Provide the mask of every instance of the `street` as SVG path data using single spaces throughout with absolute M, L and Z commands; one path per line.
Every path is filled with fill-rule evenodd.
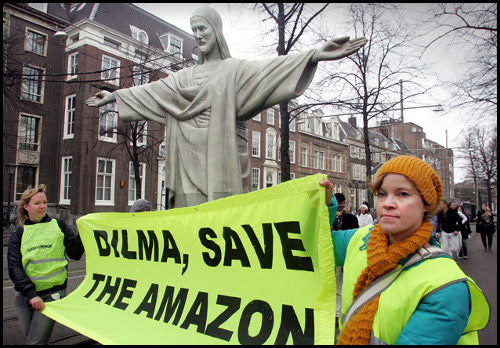
M 494 236 L 492 252 L 484 252 L 479 234 L 473 233 L 469 245 L 469 260 L 459 260 L 459 265 L 466 274 L 472 278 L 481 289 L 487 298 L 491 308 L 490 322 L 485 329 L 479 332 L 479 339 L 480 345 L 497 345 L 497 242 L 496 235 Z M 4 235 L 3 258 L 3 345 L 24 345 L 25 341 L 14 304 L 14 292 L 13 285 L 8 275 L 6 258 L 7 254 L 6 238 Z M 56 324 L 49 344 L 62 345 L 95 344 L 92 340 L 56 322 Z M 85 275 L 85 254 L 80 261 L 69 261 L 68 294 L 76 288 L 82 281 Z M 475 225 L 471 223 L 471 229 L 475 232 Z

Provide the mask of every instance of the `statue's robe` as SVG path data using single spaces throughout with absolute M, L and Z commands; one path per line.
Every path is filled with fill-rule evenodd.
M 152 120 L 166 125 L 166 163 L 165 172 L 166 186 L 169 190 L 169 206 L 175 202 L 175 207 L 191 206 L 224 197 L 248 191 L 249 163 L 246 128 L 246 121 L 266 109 L 301 95 L 312 81 L 317 65 L 309 62 L 315 50 L 258 61 L 239 60 L 230 58 L 223 60 L 207 82 L 197 86 L 193 79 L 194 68 L 186 68 L 163 79 L 148 84 L 116 91 L 119 116 L 122 121 Z M 241 184 L 244 180 L 246 188 Z

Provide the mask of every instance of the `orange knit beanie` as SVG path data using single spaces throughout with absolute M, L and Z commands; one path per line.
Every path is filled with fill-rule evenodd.
M 411 156 L 400 156 L 393 158 L 381 166 L 377 173 L 376 178 L 377 179 L 383 174 L 388 173 L 392 173 L 404 175 L 412 181 L 416 186 L 424 199 L 429 205 L 429 215 L 436 211 L 441 204 L 443 191 L 442 190 L 442 182 L 434 169 L 428 164 L 419 158 Z

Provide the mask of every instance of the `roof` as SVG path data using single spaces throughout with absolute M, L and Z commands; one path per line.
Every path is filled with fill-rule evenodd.
M 71 23 L 76 23 L 82 20 L 89 19 L 104 25 L 109 28 L 128 36 L 132 36 L 131 25 L 140 29 L 146 32 L 149 38 L 149 46 L 163 51 L 163 47 L 159 39 L 158 35 L 169 33 L 183 39 L 183 56 L 189 60 L 196 47 L 195 41 L 191 34 L 186 32 L 167 22 L 140 8 L 132 4 L 124 3 L 111 3 L 74 3 L 71 8 L 70 19 Z

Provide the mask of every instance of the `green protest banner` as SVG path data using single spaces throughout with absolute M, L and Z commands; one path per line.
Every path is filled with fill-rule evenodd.
M 328 212 L 325 202 L 325 189 L 318 184 L 325 175 L 314 175 L 290 181 L 271 188 L 218 200 L 197 206 L 166 211 L 134 213 L 93 213 L 78 219 L 77 224 L 86 252 L 86 277 L 77 289 L 63 299 L 46 304 L 43 314 L 103 344 L 333 344 L 335 329 L 335 277 L 333 247 L 330 233 Z

